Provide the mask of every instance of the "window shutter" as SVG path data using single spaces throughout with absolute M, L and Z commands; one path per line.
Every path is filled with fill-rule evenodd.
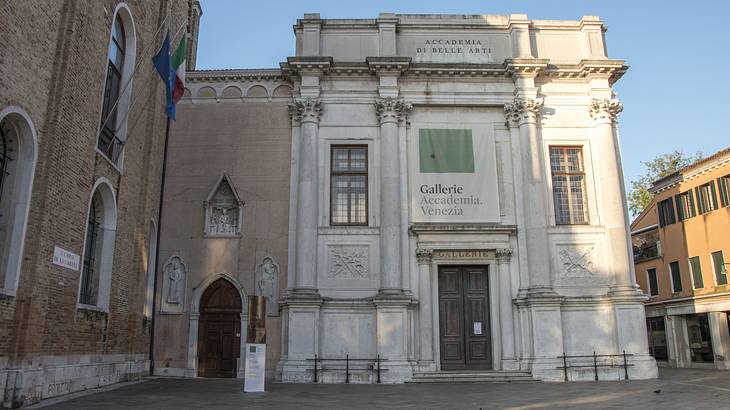
M 685 219 L 684 208 L 684 203 L 682 199 L 682 195 L 680 194 L 675 196 L 675 201 L 677 205 L 677 216 L 679 221 L 681 221 Z
M 711 199 L 710 210 L 714 210 L 719 208 L 718 205 L 716 193 L 715 185 L 714 181 L 711 181 L 709 185 L 710 185 Z

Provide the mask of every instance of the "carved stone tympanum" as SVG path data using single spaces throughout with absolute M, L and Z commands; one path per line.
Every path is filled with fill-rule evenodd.
M 207 237 L 237 237 L 241 235 L 241 225 L 243 214 L 243 202 L 241 202 L 232 184 L 228 175 L 223 175 L 211 191 L 205 203 L 205 228 L 204 235 Z

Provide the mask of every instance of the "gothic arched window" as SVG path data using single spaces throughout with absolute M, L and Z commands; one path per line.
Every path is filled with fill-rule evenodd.
M 94 306 L 104 310 L 108 310 L 116 226 L 116 203 L 113 191 L 109 183 L 101 178 L 94 188 L 86 222 L 86 226 L 79 289 L 79 296 L 78 301 L 80 305 Z
M 107 55 L 107 65 L 102 104 L 102 111 L 97 148 L 108 158 L 116 164 L 119 160 L 125 140 L 127 114 L 129 107 L 129 96 L 131 89 L 131 77 L 134 70 L 135 48 L 135 39 L 133 25 L 129 11 L 126 7 L 118 7 L 113 22 Z
M 17 289 L 25 235 L 36 156 L 35 134 L 29 117 L 20 109 L 13 106 L 0 111 L 0 293 L 14 295 Z

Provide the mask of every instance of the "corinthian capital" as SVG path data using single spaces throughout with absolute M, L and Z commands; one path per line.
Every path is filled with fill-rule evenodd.
M 412 110 L 412 106 L 410 103 L 406 103 L 403 99 L 397 99 L 390 97 L 378 99 L 375 102 L 376 113 L 381 124 L 389 122 L 393 122 L 397 123 L 405 119 L 408 113 Z
M 499 263 L 507 263 L 511 257 L 513 252 L 514 251 L 510 248 L 498 248 L 500 249 L 496 249 L 495 254 L 496 258 Z
M 597 120 L 603 119 L 607 119 L 614 123 L 617 121 L 619 113 L 623 111 L 623 104 L 617 99 L 593 99 L 589 106 L 589 113 L 591 117 Z
M 418 264 L 430 264 L 433 252 L 433 250 L 431 249 L 417 249 L 416 253 L 417 259 Z
M 504 108 L 507 122 L 510 123 L 518 124 L 523 121 L 530 120 L 535 120 L 544 102 L 542 98 L 533 99 L 525 98 L 517 98 L 511 103 L 504 104 Z
M 322 109 L 321 101 L 316 98 L 306 97 L 308 98 L 295 98 L 293 102 L 289 103 L 289 112 L 293 125 L 300 123 L 311 122 L 318 123 L 321 115 Z

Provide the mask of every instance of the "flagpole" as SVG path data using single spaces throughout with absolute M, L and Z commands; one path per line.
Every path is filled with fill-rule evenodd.
M 162 216 L 167 160 L 168 146 L 170 126 L 170 117 L 166 115 L 166 126 L 164 142 L 162 167 L 161 174 L 160 189 L 158 209 L 156 240 L 157 242 L 155 258 L 155 265 L 153 291 L 152 312 L 150 338 L 149 356 L 150 366 L 150 375 L 154 375 L 154 352 L 155 330 L 156 306 L 157 287 L 158 280 L 161 231 L 162 231 Z

